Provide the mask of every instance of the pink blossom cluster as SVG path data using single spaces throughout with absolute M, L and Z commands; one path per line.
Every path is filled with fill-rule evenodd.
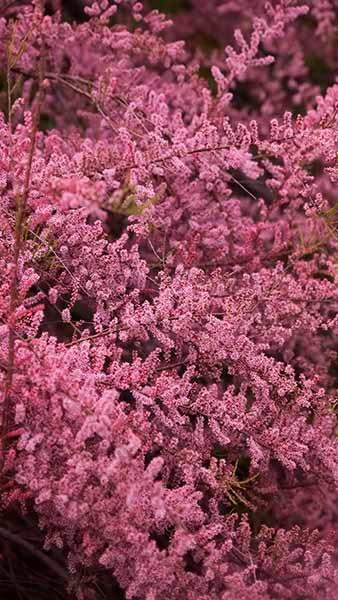
M 5 2 L 0 5 L 0 192 L 0 373 L 1 449 L 0 502 L 4 514 L 15 502 L 23 511 L 33 505 L 45 538 L 45 550 L 55 546 L 62 550 L 71 574 L 106 571 L 130 600 L 335 600 L 338 589 L 338 461 L 337 408 L 338 208 L 336 192 L 338 165 L 337 1 L 193 0 L 174 15 L 164 15 L 149 4 L 131 0 L 82 1 L 83 19 L 73 22 L 65 17 L 63 2 Z

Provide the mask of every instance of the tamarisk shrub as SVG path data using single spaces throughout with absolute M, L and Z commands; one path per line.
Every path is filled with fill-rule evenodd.
M 194 1 L 170 17 L 148 4 L 131 0 L 83 2 L 83 20 L 67 21 L 61 2 L 43 2 L 3 3 L 0 9 L 1 101 L 0 130 L 0 278 L 1 504 L 4 515 L 10 505 L 32 503 L 45 537 L 45 548 L 61 548 L 72 574 L 105 568 L 129 600 L 276 600 L 334 600 L 338 589 L 337 529 L 338 443 L 336 434 L 337 340 L 337 199 L 338 100 L 336 35 L 338 11 L 336 0 L 262 2 Z

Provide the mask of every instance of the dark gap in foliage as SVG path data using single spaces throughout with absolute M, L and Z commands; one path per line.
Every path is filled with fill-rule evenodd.
M 22 546 L 19 542 L 5 538 L 0 532 L 0 551 L 2 559 L 0 566 L 0 600 L 72 600 L 72 596 L 67 591 L 65 581 L 52 570 L 34 553 L 34 549 L 43 553 L 46 557 L 50 557 L 56 564 L 65 569 L 63 555 L 56 547 L 48 551 L 43 550 L 43 535 L 38 526 L 38 522 L 32 507 L 27 503 L 25 515 L 21 515 L 13 509 L 6 511 L 6 518 L 2 520 L 1 526 L 24 542 L 28 542 L 32 546 L 32 550 Z
M 254 200 L 253 196 L 256 198 L 262 198 L 268 206 L 272 205 L 274 201 L 274 197 L 272 191 L 267 186 L 263 179 L 254 180 L 249 178 L 240 171 L 238 170 L 230 169 L 229 172 L 231 179 L 228 183 L 229 187 L 236 196 L 241 196 L 248 197 L 252 203 Z
M 322 93 L 326 93 L 325 92 L 327 88 L 334 84 L 335 78 L 333 74 L 330 69 L 321 55 L 314 51 L 308 53 L 305 57 L 305 64 L 309 71 L 309 75 L 312 82 L 320 87 Z
M 82 23 L 88 21 L 89 17 L 84 11 L 84 3 L 80 0 L 62 0 L 61 4 L 61 8 L 63 20 L 68 21 L 74 21 L 78 23 Z M 47 15 L 51 15 L 55 14 L 53 3 L 51 0 L 47 0 L 45 6 L 45 10 Z
M 133 360 L 132 354 L 134 349 L 134 345 L 133 341 L 129 341 L 125 343 L 120 341 L 119 345 L 122 349 L 122 362 L 129 363 L 127 364 L 132 364 Z
M 229 508 L 229 503 L 224 501 L 225 500 L 222 500 L 218 502 L 217 506 L 219 514 L 223 516 L 228 515 L 230 511 Z
M 52 115 L 42 113 L 40 116 L 39 125 L 39 129 L 43 131 L 48 131 L 54 128 L 55 128 L 55 120 L 50 116 Z
M 96 433 L 93 433 L 90 437 L 86 439 L 85 444 L 85 449 L 88 451 L 95 449 L 98 443 L 102 441 L 102 439 L 100 435 Z
M 314 279 L 320 280 L 324 281 L 325 280 L 329 281 L 330 283 L 334 283 L 334 277 L 328 272 L 323 271 L 319 271 L 313 275 Z
M 126 600 L 125 592 L 123 590 L 120 586 L 116 578 L 111 571 L 105 569 L 100 567 L 96 567 L 89 571 L 88 572 L 88 577 L 92 582 L 91 588 L 95 589 L 96 594 L 90 597 L 88 600 Z M 72 600 L 75 600 L 73 596 Z
M 260 109 L 260 101 L 256 98 L 254 93 L 251 93 L 250 86 L 247 81 L 243 82 L 238 81 L 236 84 L 236 89 L 233 94 L 232 105 L 237 109 L 249 108 L 253 111 Z M 255 88 L 253 86 L 252 91 L 254 92 Z
M 283 487 L 284 486 L 287 480 L 287 476 L 284 468 L 276 459 L 272 459 L 271 458 L 270 463 L 271 468 L 275 474 L 276 479 L 279 486 Z
M 201 65 L 198 72 L 200 77 L 205 80 L 213 96 L 216 97 L 217 93 L 217 85 L 213 76 L 212 77 L 211 68 L 208 67 L 204 65 Z
M 315 411 L 313 409 L 309 408 L 308 411 L 306 418 L 306 422 L 308 425 L 312 425 L 314 423 L 315 417 Z
M 151 540 L 155 541 L 157 547 L 160 551 L 165 550 L 169 547 L 172 535 L 173 535 L 175 530 L 174 526 L 170 526 L 164 532 L 158 531 L 154 531 L 156 530 L 151 531 L 150 536 L 149 536 Z
M 209 488 L 206 488 L 205 484 L 201 482 L 200 484 L 197 484 L 196 489 L 201 492 L 203 493 L 202 497 L 198 500 L 198 504 L 206 515 L 210 515 L 210 510 L 209 503 L 213 495 L 213 494 Z
M 59 312 L 54 305 L 53 305 L 46 299 L 44 310 L 44 315 L 43 320 L 40 326 L 40 334 L 47 333 L 51 336 L 55 337 L 60 342 L 68 342 L 72 339 L 73 333 L 73 329 L 70 323 L 63 322 Z M 63 308 L 67 307 L 65 305 Z
M 116 447 L 114 443 L 111 443 L 108 448 L 106 453 L 108 457 L 114 456 L 113 455 L 115 451 Z
M 148 406 L 149 407 L 145 407 L 146 412 L 147 416 L 147 418 L 151 424 L 155 419 L 155 414 L 153 408 Z
M 198 418 L 202 415 L 198 414 L 187 414 L 186 416 L 188 417 L 190 424 L 191 425 L 194 430 L 197 424 L 198 420 Z
M 253 392 L 249 387 L 246 391 L 246 412 L 249 412 L 253 405 L 255 401 L 255 396 Z
M 106 215 L 104 226 L 108 235 L 108 239 L 111 241 L 119 239 L 126 228 L 128 223 L 128 216 L 114 212 L 108 209 L 102 209 L 105 211 Z
M 78 299 L 70 310 L 71 322 L 67 323 L 62 320 L 61 312 L 65 309 L 69 307 L 69 303 L 70 297 L 60 297 L 55 305 L 50 302 L 48 298 L 48 294 L 51 284 L 46 281 L 42 281 L 37 285 L 33 286 L 30 291 L 30 295 L 36 294 L 42 291 L 44 294 L 44 316 L 40 326 L 40 334 L 46 332 L 50 335 L 56 337 L 57 340 L 64 343 L 72 340 L 74 333 L 74 326 L 82 330 L 92 324 L 94 315 L 95 307 L 90 299 Z
M 336 355 L 335 358 L 331 361 L 328 372 L 329 372 L 329 375 L 335 379 L 337 383 L 336 386 L 338 389 L 338 354 L 336 351 Z M 337 408 L 337 412 L 336 413 L 338 417 L 338 406 Z
M 323 164 L 321 160 L 317 158 L 312 161 L 313 162 L 307 163 L 302 165 L 302 168 L 308 172 L 311 176 L 316 177 L 322 176 L 324 172 L 323 165 Z
M 149 450 L 145 455 L 144 460 L 144 465 L 146 469 L 147 467 L 154 458 L 161 455 L 161 448 L 157 448 L 159 447 Z
M 227 458 L 228 454 L 228 452 L 227 448 L 223 446 L 215 443 L 212 449 L 212 453 L 211 453 L 213 457 L 219 459 L 223 459 Z
M 306 262 L 310 262 L 315 256 L 317 252 L 315 249 L 314 251 L 310 251 L 306 253 L 302 254 L 301 259 Z
M 205 377 L 201 376 L 196 376 L 191 379 L 192 384 L 193 383 L 195 383 L 199 385 L 203 386 L 207 384 L 207 381 Z
M 180 488 L 182 484 L 181 478 L 178 474 L 176 470 L 173 468 L 170 472 L 166 485 L 166 488 L 169 490 Z
M 156 397 L 154 400 L 154 402 L 167 417 L 169 413 L 169 412 L 167 407 L 166 407 L 161 399 L 162 398 Z
M 185 563 L 185 571 L 190 572 L 200 576 L 202 575 L 203 563 L 202 559 L 197 559 L 193 552 L 194 551 L 189 550 L 185 555 L 184 557 Z
M 305 28 L 310 29 L 312 34 L 314 33 L 317 26 L 317 23 L 315 19 L 310 12 L 309 12 L 304 15 L 299 15 L 298 20 L 299 24 L 304 26 Z M 307 35 L 309 35 L 309 32 L 307 32 Z
M 191 10 L 192 8 L 191 3 L 187 0 L 148 0 L 148 4 L 151 9 L 156 9 L 161 12 L 166 13 L 171 15 Z
M 251 458 L 247 456 L 243 455 L 241 456 L 240 456 L 237 462 L 237 466 L 235 475 L 237 480 L 242 481 L 246 480 L 249 476 L 250 474 Z
M 120 391 L 119 400 L 122 402 L 124 402 L 129 405 L 135 408 L 136 404 L 136 402 L 132 392 L 130 389 L 125 389 Z
M 80 299 L 76 301 L 71 309 L 71 313 L 72 321 L 77 322 L 82 321 L 86 323 L 92 323 L 93 321 L 95 311 L 95 307 L 91 305 L 91 301 L 87 299 Z
M 223 366 L 221 371 L 221 375 L 220 377 L 221 381 L 226 387 L 234 384 L 234 379 L 233 375 L 229 373 L 228 367 L 224 366 Z
M 187 365 L 180 365 L 177 369 L 177 373 L 180 377 L 184 377 L 183 376 L 187 369 Z

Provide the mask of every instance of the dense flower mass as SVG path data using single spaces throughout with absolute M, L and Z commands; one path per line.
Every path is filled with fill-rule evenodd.
M 335 600 L 338 592 L 338 438 L 337 434 L 338 180 L 338 0 L 215 0 L 165 1 L 106 0 L 74 2 L 75 15 L 59 0 L 2 1 L 0 7 L 0 403 L 1 415 L 0 498 L 3 520 L 13 505 L 36 513 L 45 542 L 44 551 L 57 547 L 67 563 L 74 598 L 95 598 L 95 586 L 80 587 L 81 574 L 90 573 L 89 582 L 109 575 L 125 600 Z

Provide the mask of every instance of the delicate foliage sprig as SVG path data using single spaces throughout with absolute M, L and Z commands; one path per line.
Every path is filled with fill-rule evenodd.
M 100 578 L 103 569 L 128 600 L 234 600 L 334 600 L 338 586 L 337 489 L 338 482 L 337 389 L 337 201 L 338 93 L 335 51 L 330 41 L 336 30 L 337 8 L 333 0 L 263 2 L 259 0 L 191 2 L 190 13 L 184 5 L 170 19 L 145 2 L 104 0 L 79 2 L 82 17 L 73 23 L 62 2 L 44 2 L 11 2 L 0 8 L 0 110 L 0 331 L 1 457 L 0 500 L 4 516 L 14 504 L 37 515 L 47 550 L 55 546 L 62 552 L 70 573 L 67 583 L 83 599 L 81 579 Z M 325 67 L 325 81 L 314 71 L 313 38 Z

